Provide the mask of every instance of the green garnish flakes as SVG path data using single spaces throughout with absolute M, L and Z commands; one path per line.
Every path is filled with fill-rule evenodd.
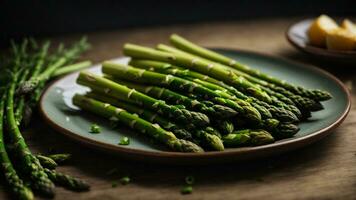
M 186 179 L 185 180 L 186 184 L 191 185 L 193 185 L 195 181 L 195 178 L 192 176 L 188 176 L 184 178 Z
M 120 180 L 120 182 L 122 185 L 126 185 L 130 183 L 130 178 L 128 176 L 124 176 L 126 177 L 122 177 Z
M 119 145 L 129 145 L 130 143 L 130 141 L 128 137 L 125 137 L 121 138 L 121 139 L 119 143 Z
M 118 186 L 118 182 L 114 181 L 112 183 L 112 187 L 114 188 Z
M 188 186 L 184 186 L 181 190 L 181 194 L 191 194 L 193 190 L 193 187 L 190 185 L 186 185 Z
M 101 132 L 101 130 L 100 126 L 94 123 L 94 124 L 91 125 L 90 129 L 90 133 L 97 134 Z

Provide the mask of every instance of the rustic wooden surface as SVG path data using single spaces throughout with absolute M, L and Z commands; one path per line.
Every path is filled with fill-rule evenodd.
M 59 188 L 55 199 L 157 199 L 161 200 L 172 199 L 309 199 L 356 199 L 356 138 L 354 127 L 356 123 L 356 110 L 352 109 L 349 115 L 341 126 L 325 139 L 305 148 L 278 156 L 251 162 L 208 166 L 163 166 L 124 160 L 116 156 L 96 151 L 81 145 L 65 137 L 48 127 L 38 115 L 32 127 L 24 133 L 26 139 L 32 151 L 45 153 L 51 151 L 69 152 L 73 154 L 73 159 L 65 165 L 58 168 L 59 171 L 68 173 L 87 180 L 92 186 L 91 192 L 75 193 Z M 224 47 L 244 49 L 285 57 L 304 62 L 310 62 L 305 56 L 292 48 L 284 38 L 284 32 L 289 25 L 298 19 L 271 19 L 262 20 L 231 22 L 221 22 L 142 28 L 92 33 L 87 34 L 94 48 L 83 57 L 99 62 L 103 60 L 120 56 L 122 45 L 126 42 L 133 42 L 145 45 L 154 45 L 161 42 L 166 42 L 170 33 L 179 33 L 202 45 L 212 47 Z M 353 98 L 356 94 L 352 87 L 353 83 L 356 79 L 356 71 L 349 68 L 340 67 L 330 63 L 325 63 L 320 65 L 338 76 L 351 89 Z M 183 195 L 179 194 L 186 175 L 194 175 L 196 179 L 193 195 Z M 130 175 L 132 181 L 129 185 L 112 188 L 111 183 L 125 175 Z M 70 42 L 79 38 L 79 34 L 50 38 L 56 41 Z M 5 191 L 4 185 L 0 187 L 0 200 L 9 198 Z M 110 175 L 106 173 L 114 168 L 118 169 L 116 173 Z

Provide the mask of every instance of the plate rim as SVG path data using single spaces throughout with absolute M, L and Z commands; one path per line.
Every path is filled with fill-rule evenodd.
M 311 21 L 316 18 L 305 18 L 289 25 L 285 32 L 285 37 L 289 43 L 297 49 L 303 52 L 308 54 L 326 57 L 341 58 L 354 58 L 351 56 L 356 56 L 356 51 L 344 51 L 332 50 L 328 50 L 324 48 L 315 47 L 310 45 L 308 45 L 304 47 L 300 45 L 292 39 L 291 35 L 291 31 L 293 27 L 297 25 L 297 24 L 304 23 L 307 21 Z
M 347 105 L 338 119 L 328 126 L 322 129 L 301 137 L 276 143 L 254 147 L 243 147 L 221 151 L 217 151 L 198 153 L 188 153 L 164 151 L 148 151 L 144 150 L 121 147 L 118 145 L 109 144 L 82 136 L 79 135 L 57 124 L 48 116 L 44 110 L 44 98 L 47 93 L 56 83 L 65 78 L 79 72 L 74 72 L 58 78 L 48 85 L 43 92 L 40 99 L 39 106 L 40 115 L 42 116 L 46 123 L 58 132 L 76 141 L 94 148 L 101 150 L 123 155 L 124 157 L 133 158 L 138 158 L 146 160 L 152 160 L 161 161 L 165 159 L 181 159 L 185 160 L 198 159 L 222 158 L 236 156 L 233 160 L 243 160 L 250 159 L 253 157 L 264 157 L 273 154 L 281 153 L 301 147 L 313 143 L 330 134 L 330 132 L 339 126 L 344 120 L 350 111 L 351 105 L 351 96 L 349 91 L 343 83 L 336 77 L 330 73 L 315 66 L 308 64 L 297 62 L 283 57 L 247 50 L 228 48 L 211 48 L 213 49 L 233 52 L 237 53 L 254 54 L 260 56 L 266 57 L 271 59 L 278 60 L 312 70 L 327 77 L 335 82 L 347 96 Z M 125 58 L 124 55 L 113 59 Z M 94 64 L 91 68 L 99 64 Z M 243 156 L 240 159 L 239 156 Z

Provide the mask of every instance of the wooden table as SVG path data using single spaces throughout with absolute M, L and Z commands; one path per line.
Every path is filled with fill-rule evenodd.
M 69 152 L 73 154 L 73 159 L 65 165 L 58 168 L 58 170 L 87 180 L 92 186 L 91 192 L 75 193 L 58 187 L 56 199 L 158 199 L 162 200 L 171 199 L 316 199 L 356 199 L 356 138 L 354 127 L 356 123 L 356 110 L 352 109 L 349 115 L 342 125 L 329 136 L 321 141 L 300 150 L 261 160 L 243 163 L 227 164 L 208 166 L 164 166 L 125 160 L 116 156 L 96 151 L 69 139 L 48 127 L 39 116 L 36 116 L 32 127 L 24 133 L 27 142 L 33 151 L 45 153 L 49 151 Z M 144 28 L 89 33 L 88 36 L 94 48 L 83 57 L 98 62 L 115 57 L 122 56 L 121 47 L 126 42 L 132 42 L 144 45 L 154 45 L 162 42 L 167 43 L 168 36 L 172 33 L 178 33 L 202 45 L 210 47 L 224 47 L 244 49 L 271 54 L 305 62 L 309 62 L 304 55 L 293 49 L 284 38 L 284 32 L 289 25 L 298 19 L 271 19 L 261 20 L 230 22 L 219 22 Z M 323 67 L 328 69 L 346 83 L 352 91 L 352 96 L 356 95 L 352 88 L 353 82 L 356 78 L 356 71 L 343 68 L 333 68 L 324 63 Z M 184 196 L 179 193 L 186 175 L 194 175 L 196 181 L 193 194 Z M 110 185 L 124 175 L 130 175 L 132 182 L 128 185 L 114 188 Z M 79 38 L 79 34 L 60 37 L 50 38 L 56 41 L 70 42 Z M 5 199 L 9 197 L 2 186 L 0 190 L 0 199 Z M 118 169 L 116 173 L 109 175 L 108 172 L 114 168 Z

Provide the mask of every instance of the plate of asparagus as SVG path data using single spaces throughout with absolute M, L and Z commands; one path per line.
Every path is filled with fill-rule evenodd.
M 123 48 L 124 57 L 106 61 L 87 70 L 65 76 L 49 86 L 41 98 L 40 111 L 48 123 L 61 132 L 81 142 L 100 149 L 118 153 L 129 158 L 184 164 L 189 163 L 204 163 L 250 159 L 274 154 L 304 146 L 320 139 L 328 134 L 342 122 L 350 108 L 350 99 L 348 91 L 338 79 L 326 72 L 316 68 L 269 56 L 245 51 L 222 49 L 208 49 L 200 46 L 174 33 L 170 38 L 171 46 L 160 44 L 153 48 L 132 44 L 125 44 Z

